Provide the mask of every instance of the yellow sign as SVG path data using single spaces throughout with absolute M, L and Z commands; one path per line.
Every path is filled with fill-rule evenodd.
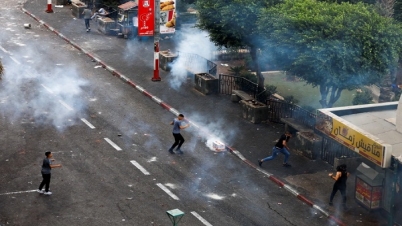
M 316 128 L 344 145 L 368 159 L 378 165 L 383 167 L 384 163 L 384 159 L 385 147 L 370 138 L 355 130 L 335 119 L 327 115 L 321 113 L 318 118 Z

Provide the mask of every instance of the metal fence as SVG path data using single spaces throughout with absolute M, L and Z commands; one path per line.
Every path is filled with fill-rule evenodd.
M 190 71 L 194 73 L 208 73 L 213 75 L 216 76 L 217 70 L 217 65 L 213 62 L 203 57 L 193 53 L 179 52 L 178 53 L 178 59 L 176 59 Z
M 279 123 L 281 123 L 281 118 L 294 118 L 300 123 L 312 129 L 314 128 L 316 121 L 317 114 L 316 116 L 316 114 L 304 109 L 300 106 L 284 102 L 280 100 L 271 99 L 267 99 L 265 102 L 269 109 L 269 113 L 268 117 L 269 121 Z
M 222 74 L 219 74 L 219 93 L 222 94 L 226 94 L 231 95 L 233 90 L 240 90 L 245 92 L 249 94 L 255 98 L 258 92 L 258 84 L 255 83 L 249 80 L 239 76 L 235 76 Z
M 326 136 L 321 136 L 323 137 L 322 141 L 321 158 L 322 160 L 327 162 L 331 165 L 334 165 L 334 160 L 335 158 L 346 157 L 359 157 L 360 155 L 341 144 Z

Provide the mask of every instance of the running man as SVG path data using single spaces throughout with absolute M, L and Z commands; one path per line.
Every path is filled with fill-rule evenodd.
M 277 153 L 281 153 L 285 156 L 283 166 L 287 166 L 285 167 L 291 166 L 291 165 L 287 163 L 288 159 L 290 155 L 289 151 L 290 149 L 287 145 L 287 143 L 292 136 L 292 135 L 290 132 L 286 131 L 279 139 L 275 146 L 273 147 L 272 152 L 273 150 L 272 155 L 263 159 L 259 160 L 258 161 L 259 166 L 261 167 L 263 162 L 267 161 L 272 160 L 279 154 Z
M 169 153 L 174 154 L 173 149 L 177 146 L 176 152 L 177 150 L 178 154 L 183 154 L 183 153 L 180 148 L 184 142 L 185 141 L 183 137 L 180 133 L 180 130 L 183 129 L 187 128 L 190 126 L 187 120 L 184 119 L 184 115 L 183 114 L 179 114 L 176 120 L 176 118 L 169 124 L 172 125 L 173 125 L 173 134 L 175 141 L 174 143 L 169 150 Z M 182 126 L 182 122 L 185 121 L 188 123 L 186 125 Z
M 52 164 L 53 161 L 55 161 L 55 159 L 52 159 L 53 156 L 51 152 L 45 152 L 46 157 L 43 161 L 42 168 L 41 172 L 43 179 L 37 191 L 41 194 L 50 195 L 53 193 L 49 191 L 50 180 L 51 178 L 51 169 L 53 168 L 57 168 L 62 167 L 61 164 Z M 42 188 L 44 187 L 45 185 L 45 192 L 43 192 Z

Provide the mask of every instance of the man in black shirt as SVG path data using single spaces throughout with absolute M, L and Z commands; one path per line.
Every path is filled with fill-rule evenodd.
M 290 132 L 286 131 L 279 139 L 275 146 L 273 147 L 272 151 L 273 151 L 272 155 L 263 159 L 258 160 L 258 163 L 261 168 L 263 162 L 266 161 L 268 161 L 273 159 L 279 154 L 277 153 L 281 153 L 285 155 L 283 166 L 287 166 L 285 167 L 291 166 L 291 165 L 287 163 L 288 159 L 290 155 L 289 150 L 290 150 L 288 146 L 287 147 L 287 143 L 292 136 L 292 135 Z

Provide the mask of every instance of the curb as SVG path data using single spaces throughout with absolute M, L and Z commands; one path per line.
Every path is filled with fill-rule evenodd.
M 179 111 L 169 105 L 156 96 L 153 95 L 142 87 L 138 85 L 118 71 L 112 67 L 109 66 L 91 53 L 82 48 L 76 43 L 70 40 L 61 33 L 49 25 L 27 10 L 21 7 L 22 12 L 26 14 L 54 33 L 65 41 L 70 44 L 78 50 L 82 52 L 93 60 L 99 64 L 105 69 L 109 71 L 112 75 L 117 77 L 121 79 L 131 86 L 135 88 L 145 96 L 151 99 L 159 105 L 176 116 L 179 116 Z M 340 226 L 347 226 L 344 223 L 334 216 L 331 215 L 320 207 L 314 204 L 314 203 L 287 184 L 286 184 L 272 174 L 258 167 L 247 159 L 238 151 L 231 147 L 227 146 L 225 148 L 248 165 L 253 168 L 267 176 L 270 180 L 286 190 L 295 196 L 310 207 L 315 209 L 324 215 L 330 220 L 334 222 Z M 201 128 L 193 122 L 189 121 L 192 124 L 199 129 Z
M 264 170 L 252 163 L 247 159 L 238 151 L 231 147 L 227 146 L 226 148 L 233 154 L 236 156 L 248 165 L 253 168 L 267 176 L 270 180 L 286 190 L 292 194 L 298 199 L 306 204 L 310 207 L 317 210 L 318 211 L 327 217 L 327 218 L 335 223 L 340 226 L 346 226 L 346 224 L 336 217 L 330 214 L 314 203 L 289 185 L 283 182 L 272 174 Z

